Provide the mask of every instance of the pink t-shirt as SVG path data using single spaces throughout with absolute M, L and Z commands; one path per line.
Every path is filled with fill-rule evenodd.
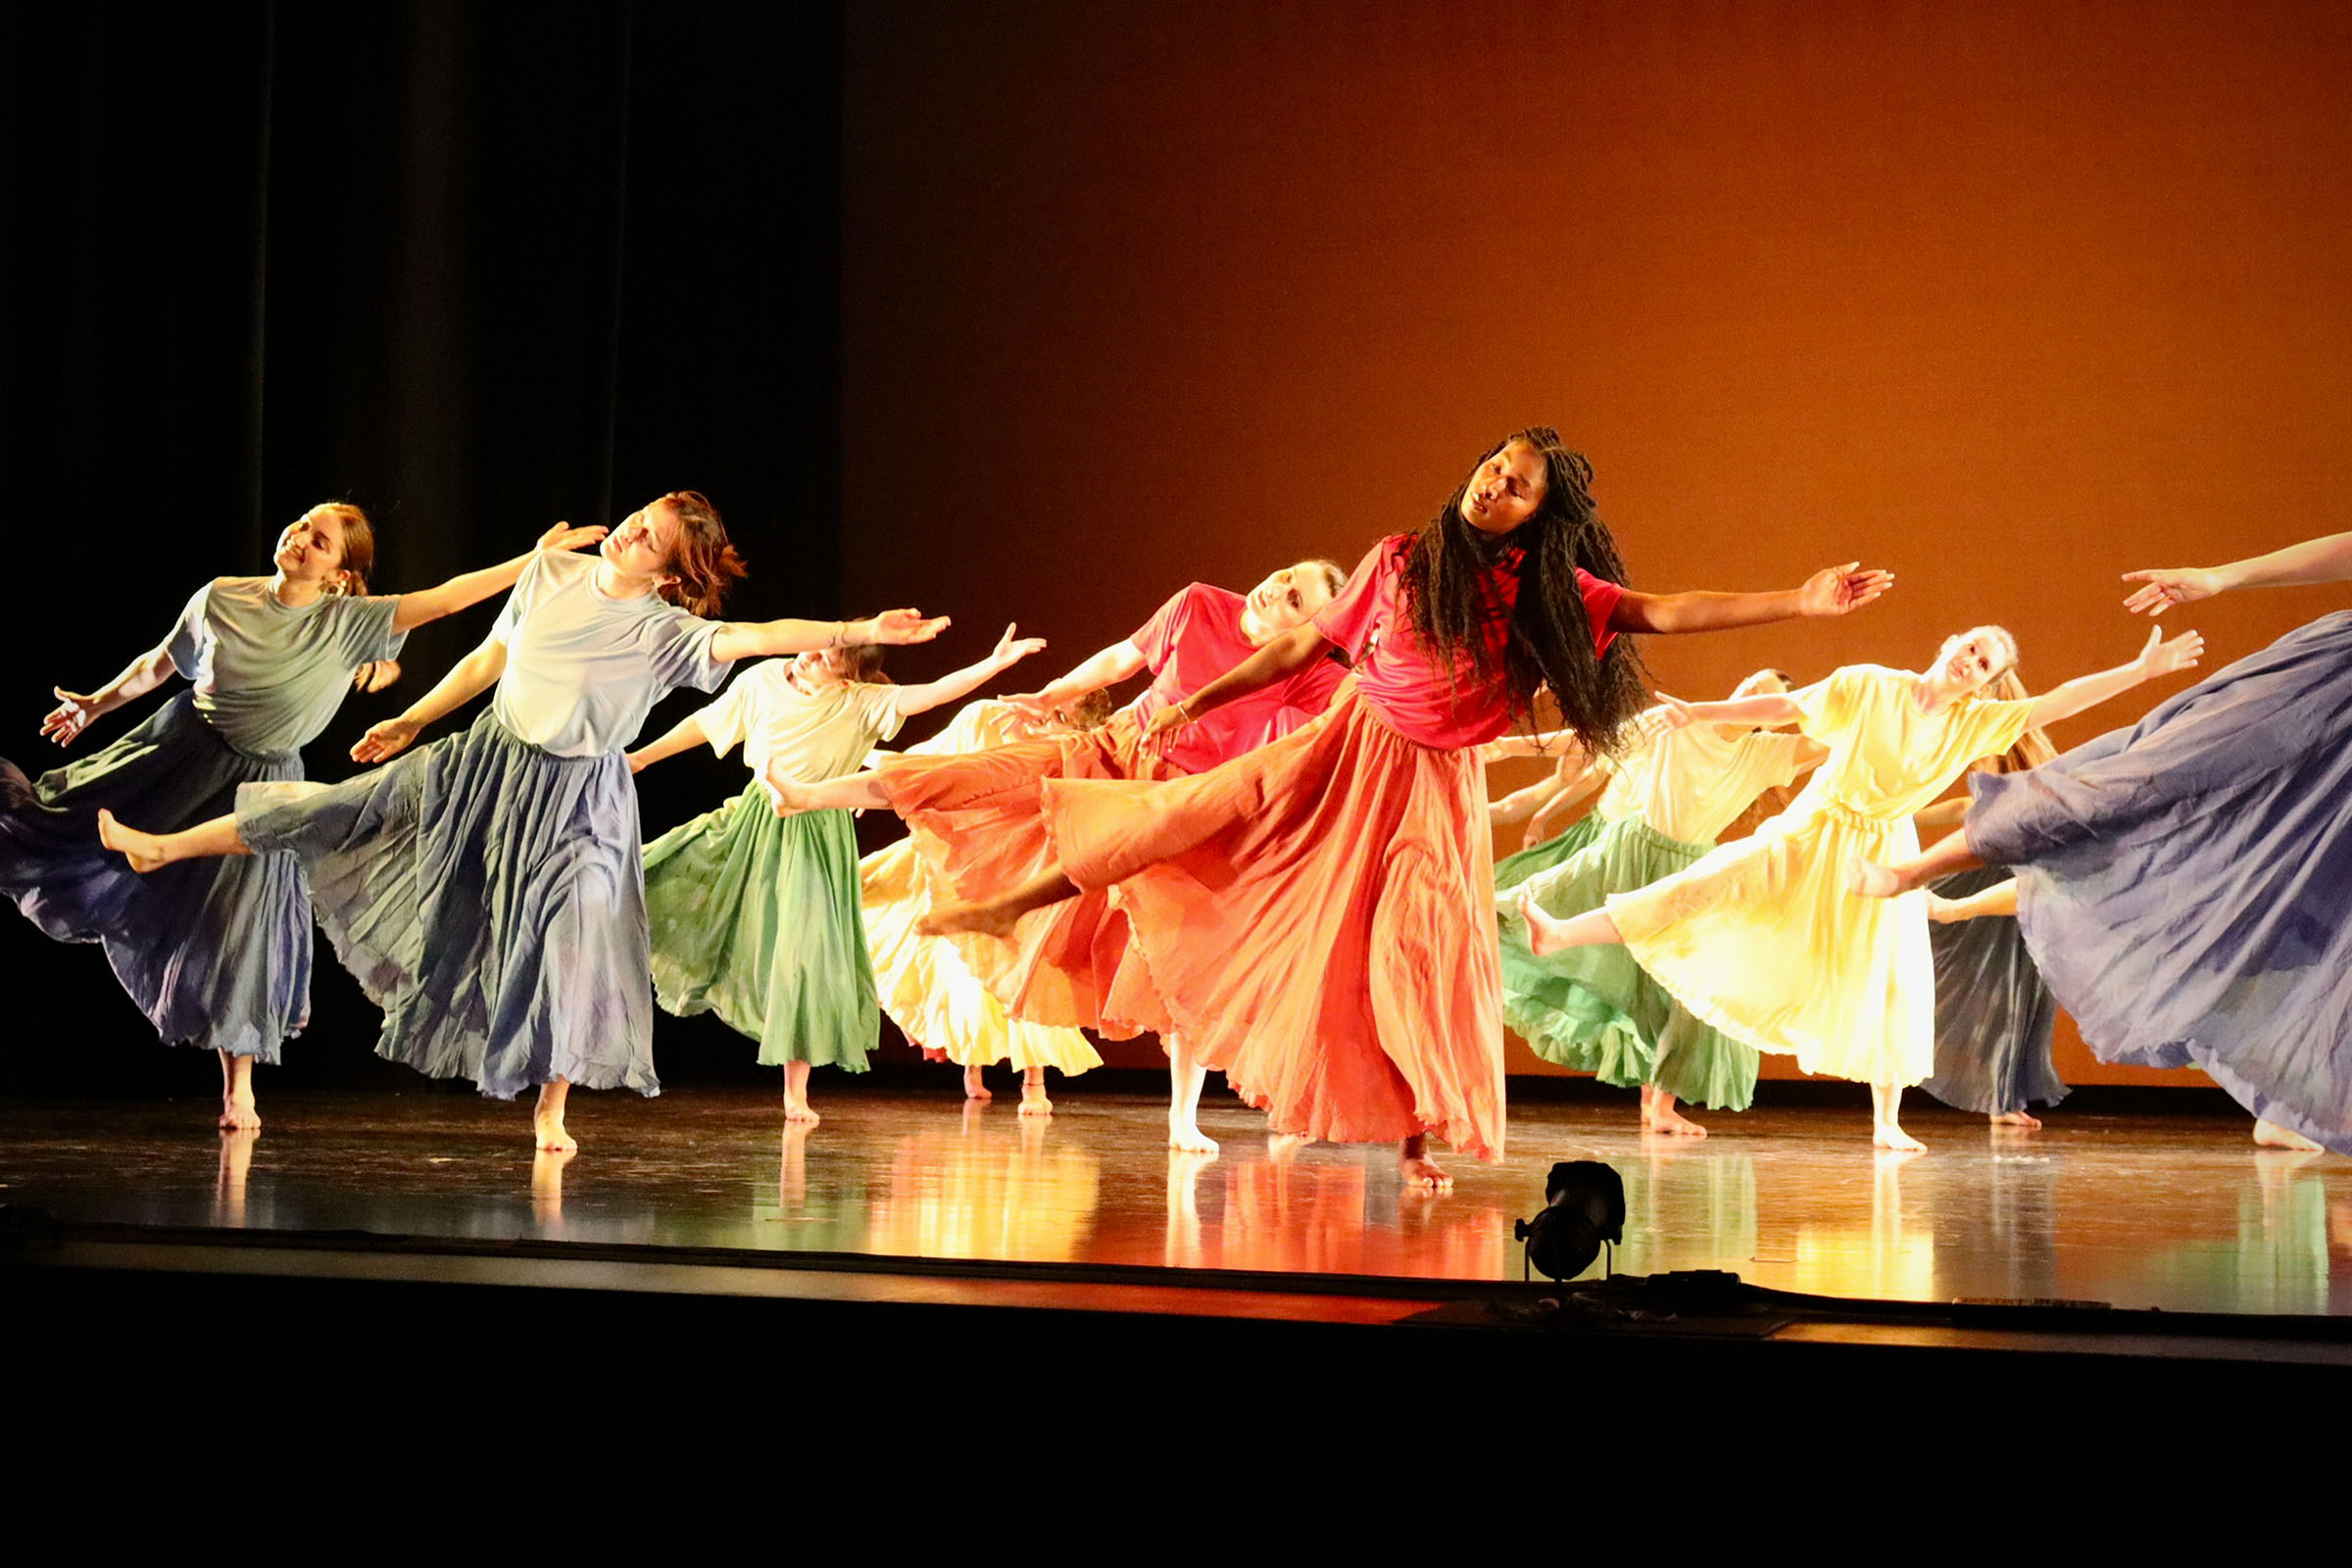
M 1359 693 L 1405 738 L 1432 748 L 1453 749 L 1483 744 L 1502 734 L 1510 722 L 1507 683 L 1499 665 L 1518 590 L 1523 549 L 1508 547 L 1484 578 L 1489 604 L 1483 631 L 1494 658 L 1495 675 L 1482 681 L 1468 653 L 1461 656 L 1451 680 L 1414 631 L 1399 603 L 1402 571 L 1413 536 L 1399 533 L 1381 540 L 1366 556 L 1346 586 L 1314 618 L 1318 628 L 1353 659 Z M 1614 637 L 1608 626 L 1609 616 L 1624 587 L 1578 569 L 1577 578 L 1598 654 L 1604 652 Z
M 1147 726 L 1157 710 L 1181 701 L 1259 651 L 1242 632 L 1245 596 L 1217 587 L 1196 582 L 1172 597 L 1129 639 L 1141 650 L 1154 679 L 1133 709 L 1138 726 Z M 1335 660 L 1321 659 L 1284 681 L 1220 706 L 1167 737 L 1162 760 L 1189 774 L 1204 771 L 1294 730 L 1322 712 L 1347 672 Z

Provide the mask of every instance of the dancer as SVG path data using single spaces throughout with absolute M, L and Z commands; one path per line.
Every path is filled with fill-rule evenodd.
M 2016 641 L 2001 627 L 1984 626 L 1947 639 L 1925 673 L 1855 664 L 1797 694 L 1670 707 L 1682 722 L 1796 723 L 1831 752 L 1790 808 L 1677 875 L 1608 900 L 1603 908 L 1556 921 L 1523 895 L 1520 902 L 1537 956 L 1581 945 L 1618 942 L 1692 1014 L 1758 1050 L 1794 1054 L 1803 1070 L 1872 1084 L 1875 1145 L 1898 1151 L 1923 1148 L 1898 1125 L 1901 1089 L 1929 1077 L 1934 1065 L 1934 977 L 1924 909 L 1918 900 L 1892 906 L 1848 898 L 1845 887 L 1851 864 L 1915 849 L 1910 817 L 1978 758 L 2009 748 L 2027 728 L 2046 725 L 2195 662 L 2203 644 L 2193 631 L 2167 643 L 2156 633 L 2132 662 L 2068 682 L 2035 699 L 2002 702 L 1976 695 L 2017 661 Z
M 1099 652 L 1038 692 L 1007 699 L 1033 717 L 1149 668 L 1152 684 L 1129 709 L 1099 730 L 969 756 L 899 759 L 881 770 L 811 787 L 778 781 L 780 809 L 890 807 L 906 819 L 920 854 L 966 899 L 1024 885 L 1054 859 L 1039 807 L 1041 781 L 1050 777 L 1162 778 L 1202 770 L 1298 729 L 1323 712 L 1347 671 L 1333 657 L 1313 658 L 1173 744 L 1146 748 L 1143 730 L 1213 676 L 1302 624 L 1327 603 L 1345 575 L 1331 563 L 1307 560 L 1274 572 L 1246 596 L 1197 582 L 1171 598 L 1131 637 Z M 1214 1153 L 1218 1146 L 1198 1128 L 1197 1107 L 1205 1072 L 1131 965 L 1127 922 L 1106 895 L 1097 894 L 1034 917 L 1004 942 L 964 940 L 957 945 L 964 961 L 1019 1019 L 1052 1026 L 1092 1028 L 1113 1039 L 1156 1032 L 1170 1054 L 1170 1143 L 1179 1150 Z
M 1631 647 L 1611 647 L 1620 632 L 1687 633 L 1847 612 L 1879 596 L 1892 579 L 1847 564 L 1782 593 L 1644 595 L 1626 588 L 1614 542 L 1590 499 L 1591 466 L 1544 427 L 1497 442 L 1419 533 L 1382 539 L 1324 612 L 1152 720 L 1154 735 L 1174 731 L 1324 658 L 1333 644 L 1357 656 L 1355 672 L 1323 720 L 1204 774 L 1166 782 L 1048 779 L 1042 802 L 1059 858 L 1030 883 L 987 902 L 941 911 L 941 925 L 985 933 L 1082 890 L 1114 889 L 1145 960 L 1143 976 L 1204 1064 L 1222 1068 L 1239 1094 L 1266 1109 L 1275 1132 L 1348 1142 L 1396 1142 L 1406 1182 L 1441 1189 L 1451 1180 L 1426 1153 L 1430 1132 L 1476 1158 L 1499 1158 L 1504 1141 L 1499 970 L 1486 903 L 1494 883 L 1478 747 L 1529 718 L 1538 685 L 1548 684 L 1567 727 L 1601 751 L 1647 700 Z
M 1863 869 L 1857 890 L 1886 897 L 1984 863 L 2017 871 L 2020 929 L 2044 979 L 2103 1061 L 2204 1069 L 2256 1116 L 2259 1144 L 2352 1152 L 2352 934 L 2340 891 L 2352 882 L 2352 611 L 2316 619 L 2159 705 L 2133 727 L 2111 732 L 2027 772 L 1975 777 L 1964 826 L 1920 856 Z M 2126 608 L 2151 614 L 2240 588 L 2352 580 L 2352 532 L 2340 532 L 2216 567 L 2138 569 Z
M 1505 1021 L 1544 1058 L 1593 1073 L 1604 1084 L 1639 1087 L 1643 1131 L 1701 1138 L 1706 1130 L 1677 1108 L 1686 1100 L 1738 1112 L 1752 1103 L 1759 1053 L 1696 1018 L 1618 946 L 1582 946 L 1537 958 L 1515 906 L 1498 909 Z M 1663 730 L 1617 764 L 1608 788 L 1586 820 L 1601 824 L 1587 846 L 1559 864 L 1523 880 L 1524 894 L 1555 920 L 1598 907 L 1613 894 L 1631 892 L 1686 869 L 1715 848 L 1716 838 L 1765 791 L 1785 787 L 1829 755 L 1802 735 L 1736 725 L 1691 724 Z M 1787 692 L 1788 682 L 1769 668 L 1743 678 L 1730 700 Z
M 709 1010 L 759 1044 L 759 1062 L 784 1067 L 786 1120 L 815 1123 L 806 1090 L 813 1065 L 863 1073 L 879 1030 L 879 1011 L 859 907 L 858 844 L 851 812 L 836 810 L 780 816 L 773 808 L 767 776 L 813 783 L 854 770 L 911 716 L 959 698 L 1045 646 L 1043 639 L 1019 639 L 1009 625 L 989 657 L 929 683 L 902 686 L 878 681 L 880 648 L 827 649 L 758 662 L 741 672 L 724 694 L 626 759 L 631 772 L 703 744 L 721 757 L 740 744 L 753 779 L 731 804 L 672 829 L 645 847 L 644 871 L 656 1001 L 681 1017 Z
M 99 813 L 115 809 L 173 829 L 228 810 L 240 783 L 301 778 L 300 749 L 326 728 L 347 691 L 388 685 L 406 632 L 512 587 L 536 552 L 403 596 L 368 596 L 375 538 L 365 513 L 348 503 L 320 503 L 278 535 L 270 576 L 217 578 L 192 595 L 168 636 L 94 693 L 55 691 L 60 705 L 42 720 L 43 735 L 67 748 L 91 722 L 181 674 L 191 685 L 112 746 L 32 781 L 0 758 L 0 889 L 51 938 L 102 944 L 120 983 L 166 1042 L 215 1050 L 222 1067 L 221 1128 L 259 1128 L 252 1065 L 279 1061 L 282 1043 L 308 1022 L 312 933 L 303 868 L 289 860 L 180 866 L 162 876 L 139 878 L 99 842 Z M 600 539 L 605 530 L 558 524 L 539 539 L 537 551 L 566 551 Z
M 1921 1087 L 1949 1106 L 1984 1113 L 1993 1124 L 2036 1131 L 2042 1123 L 2028 1108 L 2034 1104 L 2054 1105 L 2068 1094 L 2050 1054 L 2057 1007 L 2024 945 L 2015 920 L 2015 883 L 2002 871 L 1981 868 L 1943 878 L 1929 889 L 1927 903 L 1936 978 L 1935 1072 Z M 2007 753 L 1973 763 L 1969 772 L 2017 772 L 2052 760 L 2057 752 L 2042 731 L 2030 730 Z M 1924 837 L 1956 824 L 1967 800 L 1963 797 L 1937 802 L 1913 816 L 1914 830 Z M 2028 693 L 2011 670 L 1987 688 L 1997 699 L 2022 699 Z
M 1592 842 L 1601 825 L 1592 810 L 1570 821 L 1569 812 L 1606 785 L 1614 774 L 1614 760 L 1571 744 L 1558 759 L 1550 775 L 1491 803 L 1489 816 L 1493 826 L 1505 827 L 1525 823 L 1521 849 L 1496 863 L 1497 888 L 1512 888 L 1540 871 L 1552 867 Z M 1490 762 L 1499 759 L 1490 754 L 1481 760 Z
M 982 1103 L 994 1098 L 982 1079 L 985 1066 L 1005 1061 L 1022 1073 L 1020 1116 L 1035 1117 L 1053 1114 L 1045 1077 L 1049 1068 L 1070 1077 L 1101 1065 L 1102 1057 L 1079 1029 L 1036 1024 L 1010 1016 L 999 999 L 971 973 L 950 939 L 924 935 L 917 929 L 944 886 L 908 836 L 859 861 L 862 915 L 881 1009 L 926 1056 L 959 1065 L 966 1101 Z M 985 700 L 967 704 L 942 734 L 905 749 L 907 755 L 934 757 L 965 755 L 1102 725 L 1112 715 L 1108 697 L 1099 690 L 1058 711 L 1052 725 L 1038 725 L 1004 701 Z
M 386 1013 L 377 1053 L 437 1077 L 463 1076 L 499 1099 L 538 1087 L 533 1133 L 544 1150 L 577 1149 L 563 1120 L 570 1084 L 659 1092 L 651 1057 L 651 984 L 636 800 L 621 752 L 659 697 L 681 684 L 712 691 L 735 660 L 822 648 L 928 640 L 947 624 L 900 610 L 864 621 L 724 623 L 704 618 L 744 569 L 714 508 L 697 492 L 671 492 L 631 514 L 604 540 L 599 559 L 543 554 L 524 570 L 488 638 L 404 714 L 373 726 L 352 751 L 357 761 L 384 761 L 403 754 L 423 727 L 495 685 L 495 701 L 467 730 L 335 786 L 262 783 L 238 791 L 235 812 L 172 834 L 139 833 L 100 813 L 101 837 L 142 872 L 198 857 L 252 855 L 291 857 L 311 871 L 313 906 L 346 964 Z

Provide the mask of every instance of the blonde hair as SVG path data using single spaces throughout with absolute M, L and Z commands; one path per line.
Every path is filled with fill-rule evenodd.
M 2044 764 L 2057 757 L 2057 750 L 2044 731 L 2036 727 L 2025 730 L 2009 750 L 1997 756 L 1981 759 L 1970 764 L 1971 770 L 2000 773 L 2018 772 Z M 2028 701 L 2032 696 L 2015 669 L 2013 657 L 2011 666 L 1994 675 L 1983 690 L 1983 695 L 1994 701 Z M 2014 639 L 2010 640 L 2014 655 Z

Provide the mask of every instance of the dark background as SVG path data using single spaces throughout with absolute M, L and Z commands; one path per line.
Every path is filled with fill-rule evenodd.
M 1708 695 L 1767 662 L 1811 678 L 1843 662 L 1916 665 L 1947 632 L 1991 619 L 2015 629 L 2036 687 L 2129 657 L 2145 627 L 2121 613 L 2122 570 L 2231 559 L 2343 525 L 2352 473 L 2352 7 L 2337 0 L 1698 0 L 1687 5 L 1295 0 L 1103 5 L 1092 0 L 858 0 L 845 4 L 18 7 L 0 14 L 0 461 L 15 601 L 0 621 L 0 753 L 37 768 L 50 685 L 94 686 L 154 641 L 204 578 L 265 569 L 273 532 L 318 498 L 350 496 L 379 520 L 379 587 L 415 587 L 514 551 L 554 517 L 608 521 L 665 488 L 707 489 L 754 563 L 739 612 L 832 614 L 911 603 L 956 614 L 951 638 L 893 662 L 913 679 L 979 656 L 1006 618 L 1054 640 L 1039 677 L 1126 633 L 1188 579 L 1243 585 L 1302 555 L 1355 561 L 1378 535 L 1418 525 L 1497 434 L 1551 421 L 1593 456 L 1598 500 L 1642 587 L 1770 588 L 1857 555 L 1897 571 L 1895 594 L 1848 621 L 1648 643 L 1667 689 Z M 91 952 L 60 950 L 0 919 L 8 1001 L 0 1086 L 211 1088 L 211 1064 L 157 1048 Z M 312 1031 L 276 1081 L 285 1088 L 366 1073 L 375 1016 L 324 960 Z M 490 622 L 487 605 L 413 637 L 400 690 L 352 702 L 309 761 L 339 778 L 350 739 L 429 684 Z M 2216 666 L 2346 601 L 2337 586 L 2228 597 L 2191 613 Z M 740 766 L 690 757 L 645 776 L 645 822 L 656 832 L 734 792 Z M 752 1071 L 726 1030 L 662 1018 L 657 1048 L 665 1077 Z M 2058 1062 L 2073 1081 L 2193 1081 L 2094 1063 L 2062 1026 Z M 2170 684 L 2061 726 L 2062 745 L 2138 716 Z
M 212 575 L 266 572 L 275 532 L 318 499 L 358 501 L 377 524 L 377 590 L 416 587 L 521 551 L 551 520 L 611 521 L 662 490 L 696 486 L 715 498 L 754 570 L 731 608 L 745 616 L 840 612 L 836 407 L 841 15 L 837 5 L 670 6 L 607 3 L 551 5 L 396 4 L 5 7 L 0 24 L 0 458 L 14 604 L 0 622 L 0 752 L 37 773 L 56 754 L 34 729 L 54 684 L 89 691 L 162 637 L 187 595 Z M 59 949 L 12 914 L 0 926 L 0 1084 L 22 1089 L 215 1092 L 218 1070 L 198 1053 L 160 1050 L 92 949 Z M 369 1056 L 377 1017 L 320 941 L 311 1029 L 265 1090 L 357 1081 L 422 1082 Z M 353 700 L 305 758 L 313 777 L 346 777 L 350 743 L 417 695 L 488 629 L 496 602 L 414 632 L 395 690 Z M 741 767 L 686 756 L 645 776 L 645 818 L 654 832 L 738 790 Z M 662 1067 L 672 1076 L 753 1070 L 723 1027 L 664 1019 Z M 83 748 L 118 736 L 144 705 L 101 721 Z M 689 693 L 656 714 L 662 725 L 692 708 Z

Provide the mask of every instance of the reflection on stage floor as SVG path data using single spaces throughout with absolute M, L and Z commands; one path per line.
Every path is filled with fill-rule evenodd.
M 1066 1089 L 1052 1119 L 1018 1118 L 1010 1099 L 969 1108 L 948 1094 L 838 1089 L 820 1095 L 821 1126 L 787 1127 L 770 1094 L 701 1090 L 648 1102 L 622 1095 L 573 1097 L 578 1155 L 531 1154 L 524 1109 L 454 1094 L 289 1096 L 266 1102 L 261 1134 L 215 1135 L 197 1105 L 23 1102 L 0 1104 L 0 1200 L 81 1222 L 393 1234 L 1363 1275 L 1516 1279 L 1522 1267 L 1511 1222 L 1538 1206 L 1553 1159 L 1599 1158 L 1624 1174 L 1630 1215 L 1618 1272 L 1725 1268 L 1759 1286 L 1838 1296 L 1932 1300 L 2058 1298 L 2194 1311 L 2352 1314 L 2352 1159 L 2255 1150 L 2246 1120 L 2222 1115 L 2052 1113 L 2043 1132 L 2020 1132 L 1925 1106 L 1905 1117 L 1930 1150 L 1910 1157 L 1873 1152 L 1866 1109 L 1775 1108 L 1716 1117 L 1704 1142 L 1641 1135 L 1628 1101 L 1514 1105 L 1507 1165 L 1449 1161 L 1457 1186 L 1443 1196 L 1402 1190 L 1389 1150 L 1313 1145 L 1291 1152 L 1270 1146 L 1259 1118 L 1228 1102 L 1203 1109 L 1219 1156 L 1175 1155 L 1164 1148 L 1163 1104 L 1144 1095 L 1094 1092 Z

